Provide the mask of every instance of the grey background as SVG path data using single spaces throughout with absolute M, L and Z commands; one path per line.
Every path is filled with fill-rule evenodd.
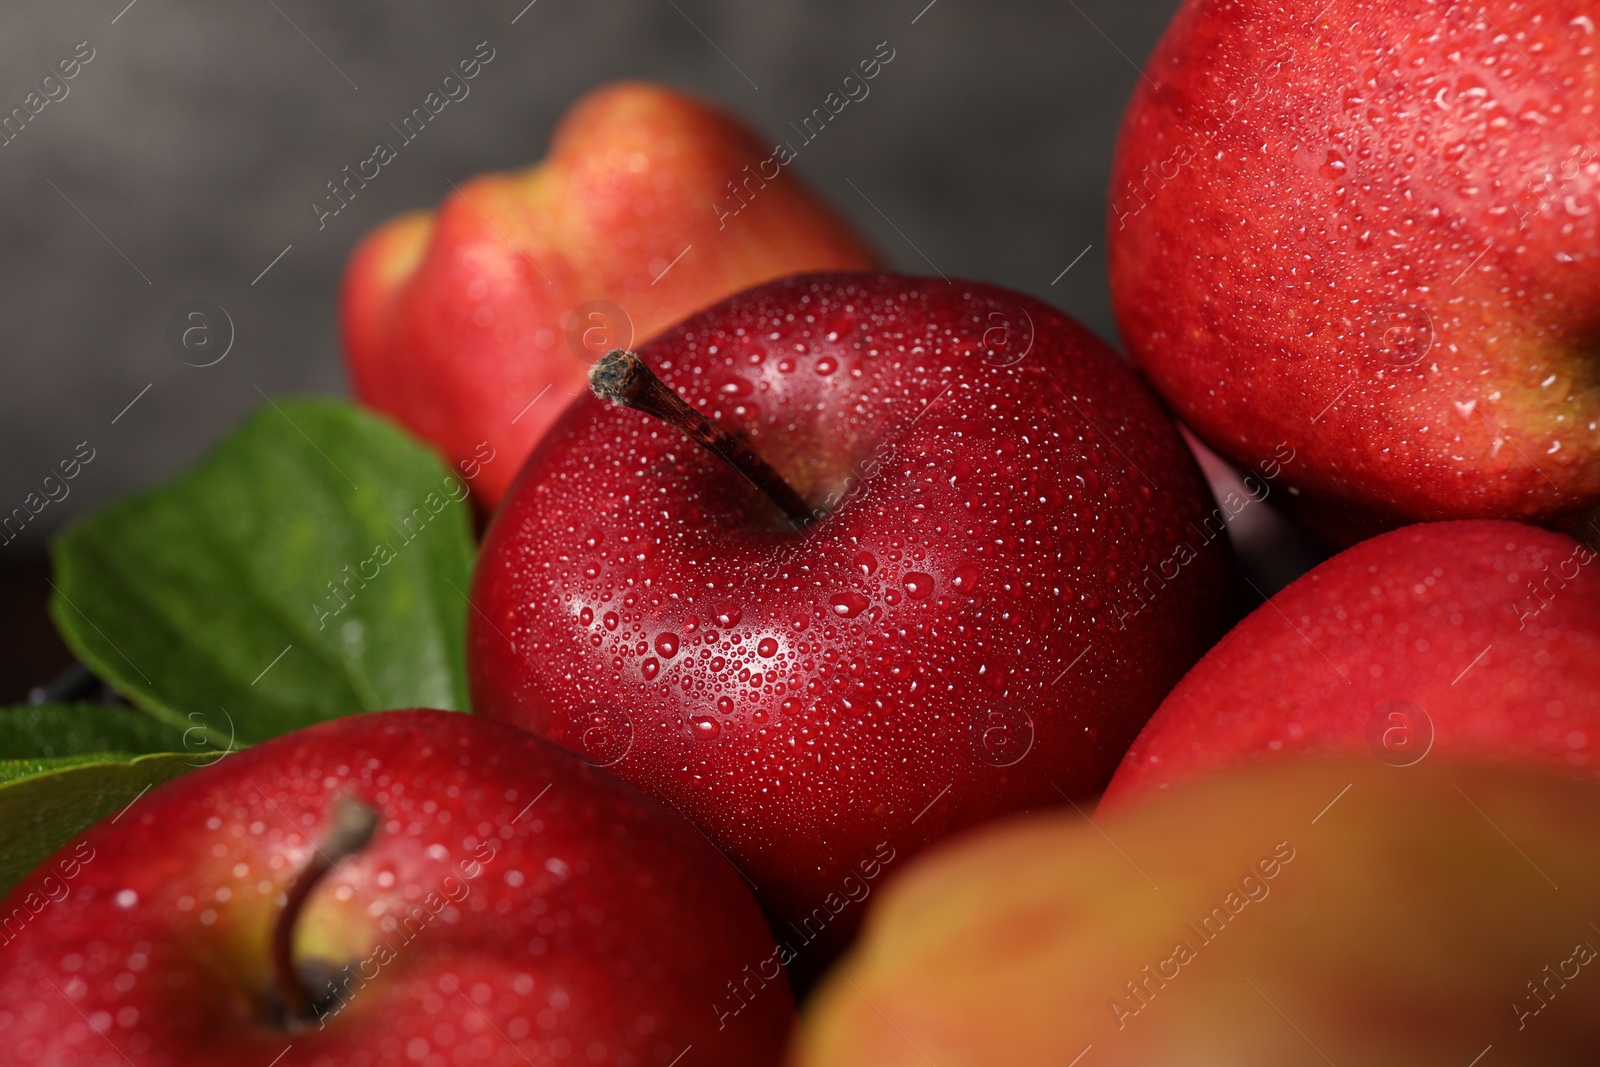
M 20 540 L 0 550 L 7 568 L 38 558 L 45 537 L 73 515 L 170 474 L 194 459 L 267 393 L 346 390 L 335 334 L 335 293 L 344 258 L 364 232 L 393 213 L 436 204 L 452 179 L 536 161 L 559 114 L 587 88 L 625 76 L 665 81 L 717 99 L 772 135 L 807 113 L 884 39 L 897 50 L 863 102 L 851 105 L 799 159 L 798 169 L 903 270 L 983 279 L 1040 295 L 1113 339 L 1104 270 L 1104 187 L 1120 110 L 1177 0 L 940 1 L 558 0 L 473 2 L 257 0 L 26 0 L 0 7 L 0 113 L 10 113 L 58 60 L 86 39 L 96 51 L 61 101 L 49 104 L 0 155 L 0 406 L 0 512 L 8 512 L 83 440 L 97 450 L 63 502 L 47 505 Z M 483 39 L 498 51 L 463 102 L 452 104 L 321 233 L 306 203 L 347 163 L 354 163 Z M 168 314 L 185 298 L 210 298 L 232 315 L 238 340 L 223 363 L 201 370 L 176 360 L 164 340 Z M 291 249 L 255 286 L 250 283 L 289 244 Z

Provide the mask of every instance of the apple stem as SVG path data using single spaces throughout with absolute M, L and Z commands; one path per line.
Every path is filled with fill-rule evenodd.
M 380 816 L 370 807 L 350 795 L 342 795 L 334 801 L 332 827 L 327 837 L 289 888 L 272 934 L 272 960 L 277 991 L 285 1018 L 290 1024 L 313 1021 L 316 1017 L 317 1000 L 302 982 L 293 959 L 293 937 L 302 907 L 312 891 L 340 860 L 365 848 L 376 830 Z
M 781 475 L 742 441 L 706 417 L 676 394 L 634 353 L 619 348 L 601 357 L 590 370 L 590 386 L 596 395 L 620 405 L 654 416 L 688 436 L 738 471 L 782 511 L 795 529 L 803 528 L 813 517 L 813 511 Z

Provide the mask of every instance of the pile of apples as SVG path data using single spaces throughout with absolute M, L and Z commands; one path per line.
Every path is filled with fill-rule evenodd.
M 1600 1030 L 1600 783 L 1600 325 L 1600 16 L 1580 1 L 1187 0 L 1150 61 L 1123 123 L 1108 204 L 1112 295 L 1131 364 L 1044 302 L 987 284 L 897 276 L 793 175 L 750 172 L 770 152 L 734 119 L 663 87 L 621 83 L 580 101 L 535 169 L 466 182 L 437 212 L 392 221 L 355 251 L 344 286 L 344 342 L 357 395 L 460 462 L 491 448 L 505 457 L 472 486 L 487 528 L 472 585 L 467 652 L 475 717 L 407 709 L 339 719 L 268 741 L 171 782 L 57 854 L 83 857 L 72 892 L 0 945 L 0 1047 L 13 1064 L 606 1064 L 624 1067 L 1207 1063 L 1593 1063 Z M 1340 551 L 1256 608 L 1223 528 L 1247 502 L 1214 499 L 1174 416 Z M 59 858 L 14 889 L 0 915 L 44 891 Z

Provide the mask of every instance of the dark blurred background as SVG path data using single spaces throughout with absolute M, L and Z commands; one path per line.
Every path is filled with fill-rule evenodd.
M 94 56 L 0 150 L 0 333 L 4 347 L 0 421 L 0 515 L 16 506 L 85 441 L 95 458 L 0 554 L 0 703 L 19 699 L 70 661 L 44 618 L 49 535 L 77 514 L 176 472 L 269 393 L 346 391 L 335 338 L 335 295 L 343 261 L 361 235 L 389 215 L 437 203 L 455 178 L 536 161 L 559 114 L 587 88 L 623 77 L 662 80 L 714 98 L 771 134 L 807 113 L 883 40 L 897 51 L 864 100 L 845 110 L 798 162 L 799 170 L 905 271 L 977 278 L 1039 295 L 1114 342 L 1104 271 L 1104 190 L 1119 113 L 1177 0 L 879 0 L 535 0 L 344 0 L 336 5 L 300 0 L 9 0 L 0 10 L 0 115 L 22 107 L 63 57 Z M 482 40 L 497 51 L 465 100 L 451 106 L 320 233 L 307 202 L 344 166 L 355 162 Z M 213 300 L 233 319 L 237 341 L 224 361 L 202 369 L 181 363 L 166 343 L 167 318 L 181 302 Z

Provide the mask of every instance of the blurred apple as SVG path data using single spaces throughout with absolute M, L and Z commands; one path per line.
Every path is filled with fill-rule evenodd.
M 1037 815 L 983 830 L 927 856 L 884 892 L 857 948 L 809 1004 L 792 1067 L 1070 1067 L 1328 1064 L 1384 1067 L 1593 1064 L 1600 995 L 1593 903 L 1600 891 L 1600 785 L 1527 770 L 1437 763 L 1400 770 L 1371 761 L 1303 760 L 1250 769 L 1153 800 L 1092 826 L 1074 812 Z
M 404 215 L 375 230 L 353 254 L 344 279 L 341 333 L 353 388 L 359 400 L 396 418 L 473 474 L 473 492 L 484 507 L 495 505 L 525 458 L 576 392 L 584 391 L 589 363 L 609 349 L 642 343 L 682 318 L 739 290 L 782 276 L 806 271 L 870 269 L 877 262 L 864 243 L 746 125 L 694 97 L 657 85 L 629 82 L 602 87 L 577 102 L 558 126 L 547 159 L 524 172 L 486 175 L 461 184 L 436 213 Z

